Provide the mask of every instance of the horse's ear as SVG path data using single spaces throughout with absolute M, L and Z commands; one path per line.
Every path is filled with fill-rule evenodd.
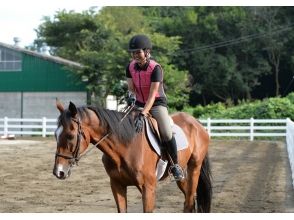
M 64 110 L 64 107 L 62 103 L 60 102 L 58 98 L 56 98 L 56 106 L 57 108 L 60 112 L 61 114 Z
M 75 104 L 70 101 L 69 107 L 68 108 L 70 112 L 72 117 L 75 117 L 77 113 L 77 109 L 75 105 Z

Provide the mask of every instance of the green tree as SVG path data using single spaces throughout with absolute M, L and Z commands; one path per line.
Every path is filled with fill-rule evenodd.
M 39 27 L 37 31 L 38 35 L 38 41 L 46 42 L 52 49 L 53 54 L 82 63 L 84 68 L 78 72 L 81 78 L 87 81 L 87 87 L 94 98 L 94 101 L 103 104 L 107 95 L 112 94 L 120 96 L 125 92 L 125 68 L 130 59 L 127 49 L 128 41 L 134 34 L 143 33 L 149 35 L 154 44 L 154 53 L 152 53 L 158 62 L 163 66 L 165 73 L 165 80 L 168 88 L 167 94 L 170 99 L 171 107 L 178 108 L 185 106 L 188 100 L 188 79 L 186 71 L 179 71 L 176 66 L 171 64 L 171 58 L 166 55 L 172 53 L 177 50 L 181 40 L 177 37 L 168 37 L 163 34 L 159 34 L 155 33 L 147 18 L 143 15 L 140 7 L 104 7 L 98 13 L 91 9 L 82 13 L 61 11 L 57 12 L 53 19 L 49 17 L 44 17 L 44 22 Z
M 77 13 L 72 11 L 68 12 L 64 10 L 56 13 L 56 14 L 52 20 L 49 16 L 44 18 L 44 23 L 39 26 L 38 33 L 39 38 L 51 46 L 53 54 L 69 59 L 74 60 L 83 64 L 83 69 L 78 71 L 81 79 L 87 82 L 87 87 L 91 94 L 92 98 L 92 102 L 97 103 L 101 105 L 105 105 L 106 96 L 121 91 L 116 89 L 122 78 L 121 74 L 124 70 L 124 66 L 126 61 L 127 53 L 122 47 L 124 43 L 123 35 L 119 32 L 103 23 L 100 14 L 90 9 L 89 11 L 85 11 L 82 13 Z
M 148 35 L 150 37 L 153 44 L 152 56 L 156 61 L 160 63 L 163 68 L 165 85 L 170 107 L 178 109 L 182 109 L 188 103 L 189 91 L 188 73 L 185 71 L 180 71 L 172 62 L 170 54 L 172 54 L 178 49 L 181 42 L 179 37 L 168 37 L 163 34 L 156 33 L 149 17 L 144 14 L 145 7 L 105 7 L 101 12 L 101 19 L 106 26 L 111 27 L 122 35 L 125 43 L 122 47 L 127 48 L 129 39 L 134 35 L 143 33 Z M 158 7 L 152 7 L 153 9 Z
M 191 104 L 196 104 L 199 96 L 203 97 L 201 102 L 205 104 L 211 101 L 220 101 L 227 102 L 231 100 L 235 102 L 239 99 L 251 99 L 251 92 L 260 85 L 260 78 L 270 72 L 270 67 L 265 59 L 257 48 L 261 46 L 259 41 L 254 40 L 253 35 L 257 31 L 252 16 L 245 7 L 167 7 L 153 8 L 151 7 L 150 11 L 146 10 L 146 14 L 150 16 L 157 31 L 165 33 L 169 36 L 180 36 L 182 41 L 180 48 L 173 56 L 173 62 L 181 69 L 187 69 L 193 77 L 192 90 L 190 94 Z
M 273 71 L 275 86 L 275 94 L 276 96 L 280 95 L 280 83 L 279 81 L 281 56 L 287 51 L 285 47 L 289 39 L 285 32 L 292 28 L 289 24 L 285 23 L 285 22 L 281 13 L 283 13 L 282 7 L 253 7 L 251 11 L 256 18 L 260 25 L 260 30 L 267 35 L 263 39 L 263 43 L 264 49 L 267 53 L 269 62 L 272 67 Z

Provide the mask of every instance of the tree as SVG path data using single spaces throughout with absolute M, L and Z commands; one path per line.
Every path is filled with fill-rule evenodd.
M 160 63 L 163 69 L 164 75 L 165 90 L 167 94 L 169 106 L 178 110 L 180 110 L 188 104 L 190 88 L 189 80 L 189 76 L 187 71 L 180 70 L 173 64 L 171 64 L 171 57 L 168 55 L 175 52 L 179 48 L 180 38 L 178 37 L 167 37 L 164 35 L 158 33 L 154 33 L 151 37 L 153 44 L 153 51 L 152 55 L 156 60 L 156 61 Z
M 148 21 L 141 12 L 141 8 L 137 7 L 105 7 L 98 13 L 91 10 L 80 13 L 61 11 L 56 14 L 53 19 L 45 16 L 44 23 L 39 26 L 38 31 L 38 41 L 43 41 L 53 48 L 53 54 L 82 63 L 84 68 L 78 73 L 82 79 L 87 81 L 87 87 L 95 101 L 103 105 L 107 95 L 112 94 L 120 97 L 126 89 L 124 82 L 125 78 L 125 69 L 126 65 L 130 59 L 127 49 L 128 41 L 134 34 L 143 33 L 148 34 L 154 44 L 155 56 L 165 69 L 168 77 L 167 84 L 173 88 L 168 90 L 167 94 L 171 99 L 171 103 L 172 107 L 180 108 L 186 105 L 188 96 L 187 81 L 186 72 L 177 70 L 175 66 L 170 64 L 170 57 L 166 56 L 165 53 L 172 53 L 177 49 L 180 42 L 178 37 L 173 37 L 169 38 L 162 34 L 156 34 L 149 25 Z M 181 78 L 181 83 L 176 82 L 173 77 Z
M 170 36 L 180 36 L 182 41 L 179 50 L 173 55 L 173 62 L 181 69 L 187 69 L 194 79 L 192 83 L 192 90 L 190 94 L 190 104 L 197 104 L 200 102 L 204 104 L 214 101 L 230 102 L 230 100 L 238 101 L 238 99 L 251 99 L 251 94 L 254 89 L 260 85 L 260 78 L 264 75 L 268 74 L 269 68 L 264 58 L 257 49 L 259 45 L 259 41 L 253 41 L 251 35 L 255 33 L 254 24 L 246 8 L 242 7 L 163 7 L 152 9 L 150 14 L 158 19 L 153 18 L 153 22 L 158 31 L 166 33 Z
M 216 102 L 238 103 L 240 99 L 250 100 L 256 98 L 261 98 L 280 94 L 283 88 L 288 88 L 288 83 L 293 77 L 294 61 L 293 55 L 294 50 L 293 7 L 103 7 L 98 13 L 93 10 L 78 13 L 62 11 L 58 12 L 52 20 L 46 16 L 43 24 L 38 29 L 38 42 L 40 46 L 44 41 L 53 48 L 51 53 L 80 62 L 86 67 L 79 73 L 82 79 L 88 79 L 88 88 L 97 97 L 103 99 L 108 94 L 114 94 L 119 97 L 125 92 L 125 65 L 131 60 L 127 50 L 129 39 L 135 34 L 147 34 L 153 42 L 154 46 L 152 55 L 164 68 L 166 91 L 172 107 L 180 109 L 187 104 L 189 97 L 189 104 L 193 105 L 201 103 L 205 104 Z
M 281 21 L 283 17 L 281 13 L 282 9 L 281 7 L 254 7 L 251 11 L 255 16 L 260 25 L 260 30 L 267 35 L 263 39 L 263 43 L 264 49 L 267 53 L 269 62 L 272 67 L 273 71 L 275 86 L 275 96 L 280 96 L 280 83 L 279 81 L 281 56 L 286 52 L 285 47 L 289 39 L 284 33 L 290 29 L 289 25 L 285 24 L 283 20 Z

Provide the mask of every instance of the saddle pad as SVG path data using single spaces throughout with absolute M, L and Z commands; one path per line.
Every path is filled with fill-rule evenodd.
M 186 137 L 183 131 L 179 126 L 174 123 L 171 123 L 172 131 L 176 141 L 177 145 L 177 151 L 185 149 L 188 147 L 188 142 Z M 160 144 L 157 139 L 155 135 L 152 131 L 149 124 L 147 119 L 145 117 L 146 133 L 147 137 L 156 153 L 160 156 L 161 156 L 161 153 Z
M 167 167 L 168 162 L 166 161 L 164 161 L 161 159 L 160 158 L 157 164 L 156 171 L 156 175 L 158 182 L 164 174 Z

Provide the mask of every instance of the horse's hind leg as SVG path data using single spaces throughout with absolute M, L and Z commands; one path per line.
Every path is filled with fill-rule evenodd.
M 184 212 L 196 212 L 196 208 L 195 204 L 196 200 L 196 196 L 198 181 L 200 173 L 200 169 L 198 172 L 195 167 L 192 169 L 188 169 L 188 173 L 187 178 L 183 181 L 177 181 L 177 184 L 179 188 L 183 193 L 185 197 L 184 208 Z
M 120 212 L 127 212 L 127 187 L 120 184 L 114 180 L 112 179 L 110 179 L 110 182 L 112 191 L 117 207 L 117 211 Z
M 184 212 L 194 212 L 196 211 L 195 208 L 196 195 L 197 189 L 201 166 L 196 166 L 193 161 L 191 165 L 191 162 L 188 166 L 188 168 L 187 173 L 188 171 L 187 179 L 187 183 L 186 188 L 185 195 Z

